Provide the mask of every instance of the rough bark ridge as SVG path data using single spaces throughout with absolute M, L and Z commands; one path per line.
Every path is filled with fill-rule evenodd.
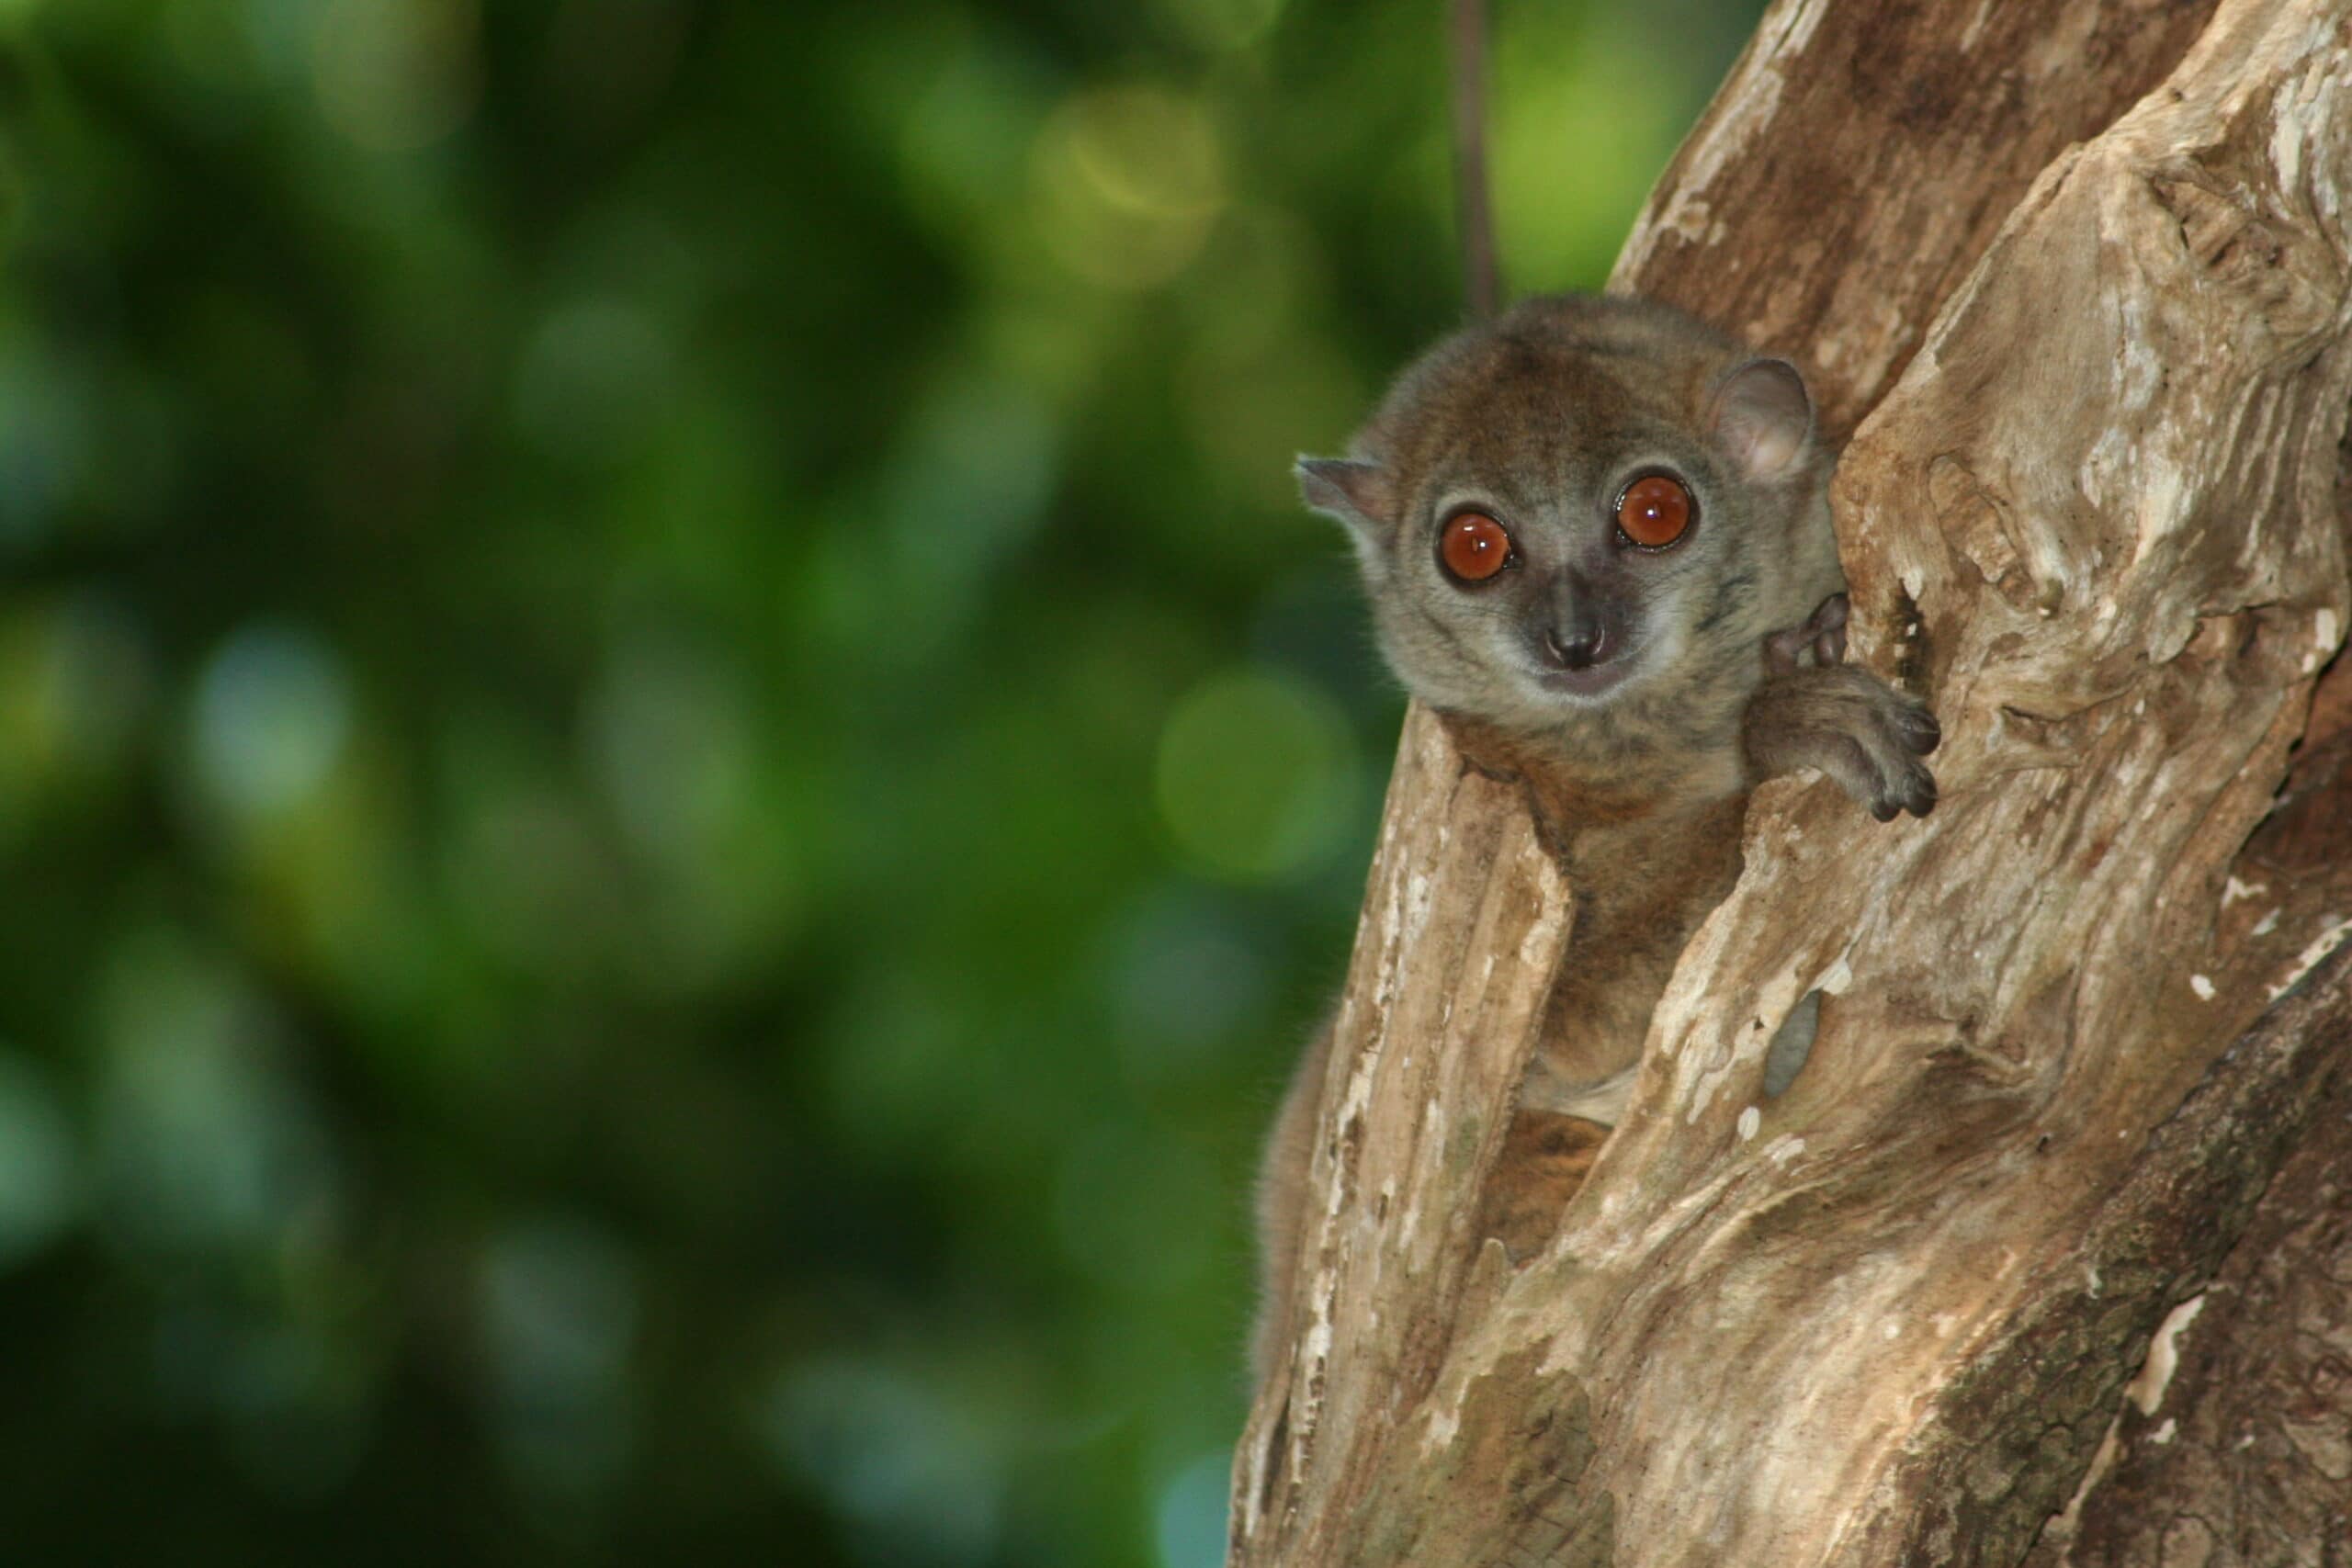
M 1826 785 L 1774 784 L 1751 805 L 1743 881 L 1694 939 L 1657 1013 L 1634 1102 L 1543 1257 L 1516 1270 L 1466 1233 L 1574 916 L 1575 895 L 1541 854 L 1516 791 L 1465 770 L 1429 716 L 1409 716 L 1324 1090 L 1295 1345 L 1261 1393 L 1235 1461 L 1234 1564 L 2014 1563 L 2068 1504 L 2158 1321 L 2217 1266 L 2344 1050 L 2324 1025 L 2352 1009 L 2338 964 L 2224 1058 L 2223 1050 L 2352 932 L 2352 873 L 2321 835 L 2254 842 L 2351 609 L 2332 493 L 2352 370 L 2345 192 L 2352 184 L 2352 44 L 2343 6 L 2247 0 L 2201 6 L 1780 5 L 1653 200 L 1619 275 L 1811 364 L 1834 422 L 1868 411 L 1840 468 L 1839 525 L 1855 598 L 1855 655 L 1930 694 L 1947 735 L 1932 819 L 1875 829 Z M 1779 1099 L 1761 1093 L 1764 1047 L 1792 1007 L 1825 993 L 1812 1061 Z M 2062 1527 L 2090 1542 L 2097 1494 Z

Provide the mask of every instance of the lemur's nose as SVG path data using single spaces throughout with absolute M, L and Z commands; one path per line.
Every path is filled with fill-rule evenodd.
M 1606 650 L 1606 631 L 1600 624 L 1594 622 L 1551 627 L 1546 631 L 1544 641 L 1547 653 L 1566 670 L 1581 671 L 1600 662 Z

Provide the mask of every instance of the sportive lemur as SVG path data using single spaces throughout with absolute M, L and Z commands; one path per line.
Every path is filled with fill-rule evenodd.
M 1650 1017 L 1685 942 L 1738 875 L 1740 816 L 1755 783 L 1815 767 L 1883 820 L 1931 808 L 1936 788 L 1923 761 L 1939 733 L 1925 706 L 1843 660 L 1847 605 L 1826 493 L 1836 456 L 1820 437 L 1800 373 L 1670 308 L 1637 300 L 1557 296 L 1534 299 L 1439 344 L 1403 374 L 1343 457 L 1302 459 L 1297 470 L 1306 503 L 1347 526 L 1385 658 L 1410 693 L 1441 715 L 1472 764 L 1525 783 L 1542 836 L 1576 889 L 1570 948 L 1478 1226 L 1521 1258 L 1544 1243 L 1624 1103 Z M 1284 1338 L 1314 1116 L 1331 1032 L 1327 1025 L 1304 1057 L 1272 1132 L 1260 1182 L 1263 1306 L 1255 1357 L 1261 1376 Z

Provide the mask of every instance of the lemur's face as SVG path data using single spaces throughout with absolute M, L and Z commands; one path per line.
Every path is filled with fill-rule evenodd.
M 1442 346 L 1405 376 L 1351 459 L 1310 461 L 1300 468 L 1309 502 L 1351 524 L 1385 652 L 1408 687 L 1430 705 L 1533 732 L 1659 691 L 1720 650 L 1755 650 L 1791 613 L 1772 593 L 1801 519 L 1818 503 L 1826 465 L 1811 439 L 1812 409 L 1798 375 L 1781 361 L 1735 357 L 1697 329 L 1589 300 L 1566 321 L 1526 310 Z
M 1381 629 L 1401 674 L 1432 696 L 1455 694 L 1482 714 L 1604 704 L 1678 656 L 1696 621 L 1736 614 L 1754 594 L 1723 561 L 1752 542 L 1713 463 L 1664 429 L 1595 442 L 1589 425 L 1499 464 L 1469 448 L 1436 464 L 1389 540 L 1389 594 Z

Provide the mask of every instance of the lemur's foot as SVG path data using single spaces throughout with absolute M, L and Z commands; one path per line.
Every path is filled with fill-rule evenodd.
M 1849 597 L 1841 592 L 1826 597 L 1805 624 L 1771 634 L 1765 639 L 1765 658 L 1768 673 L 1782 673 L 1801 668 L 1838 665 L 1843 660 L 1849 608 Z

